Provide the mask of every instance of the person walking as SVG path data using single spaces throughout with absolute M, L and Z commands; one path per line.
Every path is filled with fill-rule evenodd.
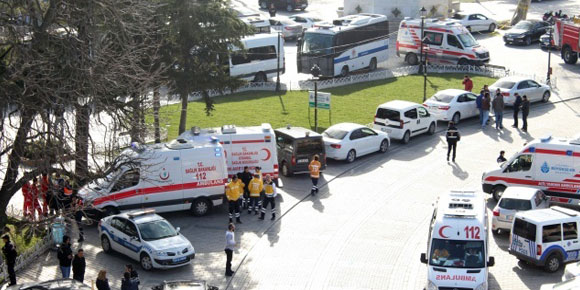
M 13 244 L 11 243 L 9 234 L 5 234 L 2 238 L 4 243 L 2 250 L 5 260 L 8 274 L 10 282 L 8 286 L 16 285 L 16 279 L 15 268 L 16 260 L 18 255 Z
M 486 92 L 482 100 L 482 108 L 483 114 L 482 119 L 483 117 L 482 124 L 481 122 L 482 129 L 485 129 L 489 116 L 489 111 L 491 107 L 491 105 L 490 94 Z
M 495 97 L 493 100 L 492 105 L 495 114 L 495 118 L 496 128 L 498 130 L 503 129 L 503 119 L 504 101 L 503 96 L 500 91 L 501 90 L 497 89 Z
M 275 17 L 277 12 L 276 8 L 275 7 L 274 3 L 271 3 L 269 7 L 269 13 L 270 17 Z
M 96 282 L 96 286 L 97 290 L 111 290 L 109 284 L 109 282 L 106 276 L 107 272 L 104 270 L 100 270 L 97 277 Z
M 505 155 L 505 151 L 501 150 L 500 153 L 500 154 L 496 161 L 499 163 L 503 163 L 503 162 L 507 161 L 507 160 L 504 155 Z
M 447 157 L 447 161 L 449 161 L 449 159 L 451 151 L 453 151 L 452 157 L 452 161 L 455 163 L 457 142 L 460 141 L 460 134 L 455 125 L 453 121 L 450 121 L 448 125 L 448 129 L 446 133 L 446 138 L 448 145 Z
M 82 200 L 80 200 L 77 196 L 73 196 L 72 201 L 72 205 L 74 213 L 74 217 L 79 233 L 78 243 L 82 243 L 84 240 L 84 234 L 82 222 L 83 214 Z
M 124 272 L 124 276 L 123 277 L 121 286 L 121 290 L 138 290 L 138 284 L 131 278 L 131 274 L 128 272 Z
M 74 257 L 72 263 L 73 279 L 78 281 L 82 283 L 84 282 L 84 278 L 86 267 L 86 263 L 83 249 L 78 249 L 77 253 Z
M 513 116 L 514 122 L 512 126 L 514 128 L 518 128 L 518 116 L 522 101 L 522 99 L 518 93 L 515 93 L 514 95 L 515 99 L 513 105 Z
M 467 91 L 471 92 L 473 88 L 473 83 L 469 76 L 467 75 L 465 75 L 462 83 L 464 86 L 464 90 Z
M 311 180 L 312 182 L 311 195 L 313 195 L 319 191 L 317 185 L 319 180 L 320 174 L 321 164 L 319 161 L 319 157 L 318 155 L 314 155 L 313 159 L 310 163 L 308 167 L 310 174 Z
M 63 242 L 58 250 L 57 256 L 59 261 L 60 269 L 62 274 L 62 278 L 68 278 L 70 277 L 72 258 L 73 260 L 73 254 L 70 243 L 70 237 L 66 235 L 64 236 L 63 237 Z
M 483 115 L 482 104 L 484 96 L 484 91 L 483 88 L 480 92 L 480 93 L 476 98 L 476 106 L 479 112 L 479 123 L 481 124 L 483 121 Z
M 240 218 L 240 198 L 241 198 L 244 186 L 244 183 L 239 183 L 237 175 L 234 175 L 230 183 L 226 187 L 226 197 L 228 201 L 229 215 L 229 222 L 231 223 L 235 213 L 236 221 L 241 224 L 242 222 Z
M 250 214 L 254 211 L 256 216 L 260 210 L 261 206 L 260 196 L 263 189 L 263 182 L 260 178 L 260 174 L 259 173 L 255 173 L 253 178 L 250 182 L 249 186 L 250 204 L 248 209 L 248 213 Z
M 259 219 L 264 221 L 264 219 L 268 205 L 271 205 L 270 211 L 271 213 L 271 220 L 275 220 L 275 207 L 276 209 L 275 199 L 277 195 L 277 191 L 276 186 L 272 179 L 272 177 L 268 174 L 264 183 L 264 192 L 265 190 L 264 200 L 262 204 L 261 215 Z
M 226 268 L 225 275 L 227 276 L 231 276 L 235 273 L 231 268 L 231 264 L 233 257 L 233 252 L 235 248 L 236 244 L 235 239 L 235 225 L 231 223 L 228 225 L 228 229 L 225 236 L 226 240 L 225 252 L 226 254 Z
M 523 98 L 521 105 L 522 114 L 522 118 L 523 124 L 522 131 L 527 132 L 528 125 L 527 122 L 527 118 L 529 114 L 530 107 L 530 103 L 526 95 L 524 95 Z
M 242 208 L 244 209 L 248 209 L 250 200 L 249 195 L 249 191 L 248 187 L 250 182 L 252 178 L 252 174 L 249 171 L 249 167 L 245 165 L 243 172 L 239 175 L 242 175 L 238 178 L 240 178 L 244 185 L 244 187 L 243 196 L 241 200 L 242 202 Z

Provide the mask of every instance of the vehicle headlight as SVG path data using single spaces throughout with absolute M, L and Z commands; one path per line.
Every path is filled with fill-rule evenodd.
M 158 256 L 167 256 L 167 252 L 163 251 L 157 251 L 154 253 Z
M 475 290 L 487 290 L 488 288 L 487 281 L 485 281 L 483 282 L 476 287 Z
M 430 280 L 428 280 L 428 284 L 427 285 L 426 290 L 438 290 L 438 287 Z
M 526 36 L 526 34 L 520 34 L 516 36 L 518 38 L 522 38 Z

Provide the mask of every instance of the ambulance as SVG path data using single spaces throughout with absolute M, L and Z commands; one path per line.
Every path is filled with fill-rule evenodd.
M 489 51 L 478 43 L 467 29 L 456 21 L 452 20 L 425 19 L 424 26 L 423 47 L 427 62 L 429 63 L 469 65 L 482 65 L 490 61 Z M 400 24 L 396 44 L 396 53 L 398 57 L 405 56 L 405 61 L 412 65 L 416 65 L 420 63 L 421 48 L 421 19 L 415 19 L 406 17 Z
M 129 210 L 145 208 L 153 208 L 158 212 L 167 212 L 185 210 L 189 210 L 196 216 L 202 216 L 208 214 L 213 207 L 221 204 L 224 192 L 224 187 L 228 177 L 226 163 L 222 146 L 217 139 L 205 142 L 178 139 L 168 143 L 145 146 L 133 144 L 130 148 L 124 150 L 114 163 L 119 167 L 106 177 L 91 182 L 79 190 L 79 196 L 93 217 L 97 218 L 96 212 L 101 212 L 106 216 Z
M 435 206 L 430 224 L 427 253 L 421 253 L 421 262 L 428 265 L 428 280 L 425 289 L 429 290 L 444 289 L 470 289 L 483 290 L 488 289 L 488 267 L 494 266 L 495 258 L 489 256 L 488 235 L 488 219 L 485 201 L 482 193 L 474 191 L 452 191 L 439 197 Z
M 276 141 L 275 133 L 270 124 L 264 123 L 260 126 L 238 127 L 234 125 L 225 125 L 221 127 L 204 129 L 198 127 L 194 127 L 189 131 L 183 133 L 177 138 L 188 140 L 206 142 L 212 138 L 218 138 L 224 149 L 227 165 L 227 170 L 230 177 L 242 171 L 247 165 L 252 173 L 257 167 L 261 168 L 262 176 L 271 175 L 273 179 L 277 181 L 278 177 L 278 169 Z
M 482 180 L 483 191 L 492 195 L 498 201 L 506 187 L 514 185 L 533 187 L 543 190 L 545 194 L 551 197 L 551 202 L 571 204 L 580 204 L 580 199 L 580 134 L 572 139 L 558 138 L 550 136 L 531 141 L 512 157 L 502 164 L 500 168 L 489 171 L 483 173 Z

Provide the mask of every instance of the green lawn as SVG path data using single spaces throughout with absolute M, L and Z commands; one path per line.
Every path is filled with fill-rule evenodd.
M 204 110 L 204 103 L 198 101 L 189 103 L 186 129 L 196 125 L 202 128 L 220 126 L 227 124 L 234 124 L 238 126 L 258 125 L 265 122 L 271 123 L 274 128 L 284 127 L 288 124 L 314 129 L 314 111 L 311 109 L 309 121 L 308 93 L 304 91 L 292 91 L 281 93 L 280 98 L 276 92 L 255 91 L 223 96 L 214 98 L 216 110 L 210 116 L 206 116 Z M 372 122 L 377 105 L 394 99 L 422 102 L 423 92 L 423 77 L 416 75 L 321 90 L 331 93 L 332 123 L 329 122 L 329 112 L 325 110 L 319 110 L 319 131 L 339 122 L 351 122 L 366 124 Z M 440 74 L 429 77 L 427 85 L 427 98 L 437 91 L 449 88 L 463 88 L 462 82 L 463 74 Z M 174 139 L 177 135 L 181 105 L 177 104 L 161 107 L 161 126 L 166 126 L 169 140 Z M 487 77 L 473 76 L 474 91 L 478 91 L 485 84 L 491 84 L 496 80 Z M 152 123 L 152 116 L 148 115 L 147 121 Z

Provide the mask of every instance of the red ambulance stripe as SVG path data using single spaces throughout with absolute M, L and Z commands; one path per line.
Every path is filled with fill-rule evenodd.
M 262 143 L 266 141 L 262 139 L 260 140 L 242 140 L 232 141 L 232 144 L 236 144 L 253 143 Z
M 575 183 L 580 183 L 580 180 L 570 179 L 567 179 L 563 180 L 563 181 Z
M 399 46 L 401 47 L 408 48 L 412 48 L 414 49 L 419 48 L 419 45 L 414 45 L 404 44 L 400 43 Z
M 546 189 L 548 190 L 546 191 L 556 191 L 572 193 L 576 193 L 576 190 L 572 189 L 565 189 L 559 188 L 551 187 Z
M 489 182 L 498 181 L 504 181 L 508 183 L 518 184 L 523 185 L 540 186 L 540 183 L 542 183 L 542 186 L 548 186 L 556 191 L 569 192 L 575 192 L 580 189 L 580 184 L 571 183 L 554 181 L 549 181 L 539 180 L 539 181 L 523 179 L 503 177 L 497 176 L 486 177 L 484 181 L 491 181 Z M 555 185 L 560 187 L 554 187 L 554 185 Z
M 543 154 L 558 155 L 562 155 L 566 156 L 567 155 L 567 151 L 558 150 L 540 149 L 536 148 L 534 153 Z M 575 156 L 580 157 L 580 152 L 573 152 L 573 154 L 571 155 Z M 530 152 L 530 149 L 528 147 L 525 151 L 524 149 L 524 153 L 526 153 Z M 580 176 L 580 175 L 576 175 L 579 176 Z

